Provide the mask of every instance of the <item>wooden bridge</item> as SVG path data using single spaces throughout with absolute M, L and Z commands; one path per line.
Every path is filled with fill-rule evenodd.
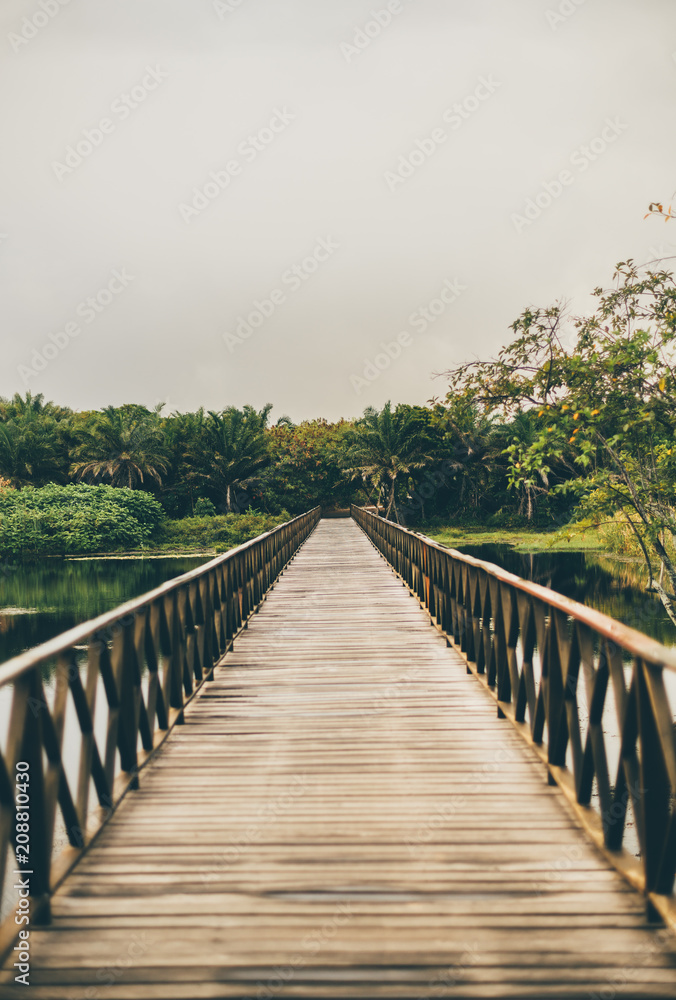
M 0 867 L 12 885 L 29 886 L 28 902 L 19 887 L 3 928 L 0 998 L 203 998 L 672 997 L 676 994 L 676 923 L 674 906 L 676 749 L 664 673 L 676 669 L 675 653 L 587 608 L 353 508 L 353 520 L 321 520 L 315 510 L 118 609 L 4 665 L 0 683 L 14 685 L 12 713 L 0 768 Z M 610 776 L 602 713 L 607 697 L 618 706 L 618 770 Z M 76 781 L 69 778 L 61 757 L 64 726 L 75 719 L 80 750 Z M 634 818 L 641 859 L 622 847 L 628 813 Z M 587 689 L 589 720 L 578 703 L 578 685 Z M 56 664 L 49 685 L 43 680 L 48 663 Z M 71 845 L 56 855 L 60 835 Z

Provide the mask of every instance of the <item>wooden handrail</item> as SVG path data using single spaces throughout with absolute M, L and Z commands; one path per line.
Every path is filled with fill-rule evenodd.
M 546 765 L 550 782 L 559 784 L 576 815 L 599 848 L 634 886 L 645 894 L 651 915 L 657 914 L 676 929 L 676 901 L 673 894 L 676 866 L 676 729 L 663 674 L 676 671 L 676 651 L 611 618 L 540 585 L 522 579 L 493 564 L 460 553 L 353 505 L 352 517 L 425 608 L 448 642 L 463 654 L 468 668 L 496 699 L 499 715 L 509 719 Z M 620 743 L 619 766 L 611 781 L 607 760 L 603 713 L 609 688 L 613 691 Z M 631 802 L 640 845 L 640 862 L 623 845 L 628 807 Z M 581 723 L 577 692 L 582 675 L 589 708 L 589 724 Z M 593 800 L 594 783 L 598 794 L 598 807 Z
M 30 923 L 49 922 L 51 894 L 87 848 L 128 791 L 138 787 L 139 772 L 176 723 L 182 723 L 184 707 L 202 685 L 213 677 L 214 667 L 232 647 L 234 639 L 263 600 L 266 593 L 319 521 L 321 509 L 317 507 L 161 586 L 6 662 L 0 669 L 0 687 L 14 686 L 6 750 L 0 754 L 0 895 L 10 846 L 19 871 L 30 865 Z M 79 775 L 71 788 L 61 754 L 68 703 L 74 707 L 79 727 L 80 745 Z M 0 927 L 0 953 L 7 951 L 19 930 L 12 912 Z M 57 809 L 65 825 L 69 846 L 53 860 Z M 98 740 L 94 724 L 99 687 L 105 695 L 105 737 Z M 56 662 L 52 697 L 45 696 L 44 673 Z M 86 646 L 86 677 L 82 677 L 78 652 Z M 90 812 L 89 798 L 92 781 L 99 804 Z M 30 855 L 26 853 L 25 822 L 30 830 Z

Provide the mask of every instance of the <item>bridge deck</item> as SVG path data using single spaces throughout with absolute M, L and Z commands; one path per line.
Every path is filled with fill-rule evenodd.
M 556 790 L 547 786 L 541 766 L 466 670 L 353 521 L 322 521 L 240 638 L 215 680 L 189 708 L 185 726 L 176 730 L 92 849 L 53 899 L 53 926 L 32 932 L 31 998 L 67 998 L 392 997 L 502 997 L 673 996 L 676 991 L 675 957 L 645 920 L 641 900 L 581 836 Z M 23 995 L 6 966 L 0 996 Z

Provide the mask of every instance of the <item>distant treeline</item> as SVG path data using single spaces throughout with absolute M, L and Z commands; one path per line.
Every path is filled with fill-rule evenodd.
M 550 493 L 555 474 L 546 487 L 543 482 L 509 487 L 510 461 L 508 449 L 514 438 L 532 437 L 533 417 L 525 414 L 504 423 L 477 406 L 447 403 L 431 406 L 387 405 L 380 410 L 369 408 L 359 420 L 330 423 L 321 419 L 294 424 L 285 416 L 270 424 L 271 406 L 168 414 L 136 404 L 78 412 L 29 394 L 0 400 L 0 474 L 9 488 L 74 484 L 103 485 L 150 494 L 166 517 L 173 519 L 239 513 L 252 509 L 275 516 L 283 511 L 294 515 L 316 506 L 345 508 L 351 503 L 376 503 L 387 516 L 412 525 L 434 517 L 507 523 L 533 520 L 545 524 L 565 516 L 567 504 Z

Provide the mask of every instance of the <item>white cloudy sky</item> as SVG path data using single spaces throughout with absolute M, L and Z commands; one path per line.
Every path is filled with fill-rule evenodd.
M 97 0 L 41 1 L 3 0 L 0 16 L 1 161 L 0 174 L 1 396 L 28 389 L 77 408 L 166 400 L 170 410 L 272 402 L 294 418 L 353 416 L 388 399 L 422 403 L 445 388 L 433 375 L 459 361 L 492 352 L 508 338 L 508 326 L 525 307 L 569 297 L 579 312 L 590 307 L 589 290 L 609 281 L 616 261 L 676 252 L 676 227 L 642 217 L 650 200 L 669 197 L 676 184 L 673 114 L 676 85 L 676 13 L 674 0 L 401 0 L 398 10 L 361 51 L 349 45 L 388 0 Z M 286 295 L 248 339 L 228 345 L 224 338 L 276 288 Z M 386 180 L 417 145 L 441 127 L 446 140 L 401 184 Z M 355 376 L 404 330 L 412 341 L 379 377 L 355 388 Z M 182 212 L 208 180 L 235 160 L 240 173 L 200 212 Z M 339 246 L 297 289 L 281 277 L 311 254 L 320 238 Z M 425 331 L 411 317 L 438 296 L 446 280 L 465 289 Z M 108 117 L 112 128 L 74 169 L 62 170 L 67 150 Z M 528 226 L 516 218 L 564 170 L 569 184 Z M 279 111 L 290 121 L 255 157 L 243 145 Z M 115 269 L 133 278 L 94 315 L 79 304 L 106 288 Z M 461 128 L 443 119 L 455 103 L 465 108 Z M 145 99 L 123 113 L 116 99 L 133 92 Z M 161 82 L 147 91 L 148 67 L 158 70 Z M 75 322 L 80 334 L 68 340 L 63 328 Z

